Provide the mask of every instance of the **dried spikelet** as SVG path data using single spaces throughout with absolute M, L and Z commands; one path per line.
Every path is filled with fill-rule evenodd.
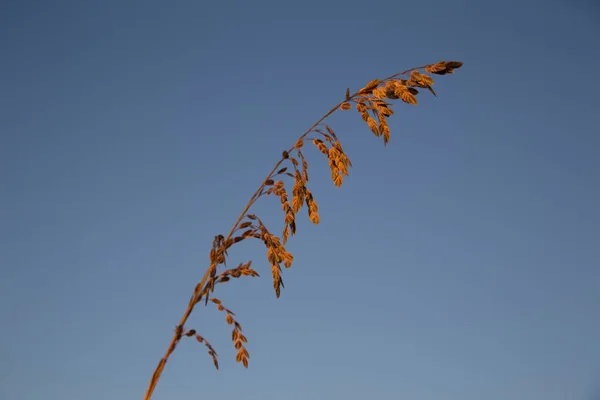
M 295 219 L 294 214 L 289 205 L 289 203 L 287 203 L 288 207 L 286 207 L 286 213 L 284 219 L 285 224 L 288 225 L 292 225 L 295 221 Z
M 293 236 L 296 232 L 295 214 L 286 196 L 286 200 L 282 207 L 285 214 L 284 220 L 285 226 L 284 235 L 282 236 L 284 244 L 287 242 L 287 238 L 290 232 Z
M 340 173 L 347 175 L 347 168 L 341 160 L 342 154 L 337 146 L 332 146 L 329 150 L 328 158 L 331 171 L 332 175 L 332 179 L 334 183 L 337 187 L 341 186 L 343 182 L 343 178 Z
M 345 175 L 343 176 L 348 176 L 349 172 L 348 166 L 349 160 L 343 152 L 339 157 L 336 163 L 336 165 L 339 170 L 340 174 Z
M 379 136 L 379 132 L 378 127 L 376 121 L 371 117 L 369 115 L 366 121 L 369 127 L 373 133 L 377 136 Z
M 339 159 L 342 164 L 346 167 L 346 171 L 343 175 L 348 175 L 347 171 L 349 167 L 352 167 L 352 164 L 350 160 L 345 153 L 341 144 L 338 140 L 333 145 L 340 153 Z
M 279 257 L 279 255 L 273 247 L 269 247 L 267 251 L 267 257 L 270 263 L 273 264 L 277 264 L 281 261 Z
M 237 230 L 244 229 L 252 225 L 252 222 L 248 221 L 242 223 L 238 226 Z
M 340 105 L 340 109 L 344 111 L 348 110 L 352 108 L 352 106 L 349 102 L 345 102 Z
M 260 275 L 255 270 L 251 269 L 245 269 L 247 270 L 243 270 L 242 273 L 243 276 L 260 277 Z
M 242 233 L 242 237 L 245 238 L 253 236 L 256 231 L 256 229 L 249 229 Z
M 419 82 L 421 78 L 421 72 L 418 70 L 413 70 L 410 74 L 410 80 L 415 82 Z
M 242 363 L 246 369 L 248 366 L 249 355 L 246 349 L 244 348 L 240 348 L 236 356 L 236 362 L 242 362 Z
M 390 107 L 389 109 L 389 104 L 384 101 L 380 100 L 377 100 L 373 101 L 373 107 L 377 110 L 380 115 L 382 115 L 387 118 L 393 115 L 393 111 Z
M 340 154 L 340 151 L 334 146 L 333 146 L 329 149 L 328 154 L 329 161 L 330 160 L 337 160 Z
M 303 197 L 301 197 L 300 192 L 299 190 L 294 196 L 292 200 L 292 208 L 295 213 L 297 213 L 301 208 L 303 204 Z
M 373 90 L 373 97 L 377 99 L 384 99 L 386 96 L 386 91 L 385 87 L 378 87 L 377 89 Z
M 434 82 L 432 78 L 428 75 L 424 74 L 421 74 L 419 83 L 425 86 L 430 86 L 434 84 Z
M 332 169 L 331 173 L 332 181 L 333 181 L 335 186 L 338 187 L 340 187 L 343 183 L 343 178 L 337 169 Z M 311 220 L 312 222 L 312 217 Z
M 387 121 L 385 117 L 381 116 L 379 119 L 379 125 L 378 127 L 380 136 L 381 135 L 383 135 L 384 143 L 386 146 L 389 141 L 390 136 L 390 132 L 389 128 L 387 124 Z
M 309 214 L 309 217 L 311 221 L 312 222 L 316 225 L 319 224 L 320 220 L 320 217 L 318 213 L 317 212 L 313 212 Z
M 337 172 L 339 171 L 339 167 L 337 165 L 337 159 L 335 158 L 330 157 L 328 161 L 329 161 L 329 166 L 332 172 Z
M 462 67 L 463 63 L 458 61 L 446 61 L 444 62 L 447 68 L 457 69 L 461 67 Z
M 328 150 L 327 147 L 323 141 L 319 139 L 313 139 L 313 144 L 324 154 L 328 154 Z
M 376 79 L 367 83 L 367 84 L 364 88 L 359 91 L 360 94 L 367 94 L 373 91 L 381 82 L 381 80 L 377 79 Z
M 414 95 L 406 85 L 398 81 L 394 81 L 393 89 L 395 97 L 400 99 L 406 103 L 416 105 L 417 103 L 416 97 Z
M 320 218 L 318 212 L 318 206 L 311 193 L 310 190 L 306 189 L 306 197 L 305 201 L 308 209 L 309 219 L 316 225 L 320 222 Z
M 393 91 L 396 96 L 396 99 L 400 98 L 402 92 L 406 91 L 407 89 L 405 80 L 396 80 L 388 82 L 390 83 L 390 84 L 387 89 L 391 91 Z
M 444 62 L 437 62 L 439 63 L 432 64 L 425 67 L 425 70 L 430 73 L 434 73 L 442 71 L 446 69 L 447 68 Z
M 369 119 L 371 119 L 371 118 L 368 112 L 366 111 L 365 111 L 361 113 L 361 116 L 364 121 L 368 123 Z
M 294 146 L 296 149 L 300 149 L 302 148 L 304 144 L 304 140 L 302 139 L 301 139 L 297 141 Z
M 384 120 L 385 122 L 386 123 L 379 126 L 382 127 L 382 133 L 384 141 L 384 146 L 385 144 L 386 146 L 390 139 L 390 130 L 387 124 L 387 121 Z
M 378 108 L 380 114 L 387 118 L 393 115 L 393 110 L 387 107 L 383 107 L 383 106 Z
M 272 270 L 273 281 L 273 285 L 276 295 L 277 299 L 278 298 L 280 297 L 281 287 L 284 287 L 282 278 L 281 277 L 281 269 L 279 265 L 280 264 L 272 264 L 271 268 Z
M 417 100 L 415 96 L 415 95 L 408 90 L 404 91 L 403 91 L 400 97 L 403 101 L 409 104 L 417 105 Z
M 289 226 L 287 225 L 285 225 L 282 234 L 282 239 L 284 244 L 286 244 L 288 240 L 290 233 Z
M 200 343 L 204 344 L 207 348 L 208 350 L 208 354 L 212 357 L 213 363 L 216 369 L 218 370 L 219 368 L 218 359 L 218 355 L 214 349 L 211 345 L 205 338 L 200 335 L 196 333 L 196 331 L 192 329 L 192 330 L 187 331 L 186 336 L 195 336 L 196 340 Z
M 278 237 L 274 235 L 271 235 L 270 247 L 276 255 L 276 263 L 287 262 L 288 259 L 291 266 L 291 260 L 293 260 L 293 256 L 286 250 L 284 246 L 280 241 Z M 287 265 L 286 263 L 286 267 L 290 267 Z
M 289 208 L 290 210 L 291 208 L 291 206 L 288 200 L 287 196 L 287 192 L 285 192 L 281 197 L 281 203 L 282 203 L 281 207 L 284 212 L 287 212 Z
M 452 61 L 441 61 L 437 63 L 426 67 L 425 66 L 425 70 L 430 73 L 438 74 L 439 75 L 443 75 L 453 73 L 454 69 L 460 68 L 463 64 L 462 62 Z
M 292 209 L 294 213 L 298 213 L 302 206 L 304 202 L 306 191 L 305 182 L 301 174 L 297 170 L 296 172 L 295 179 L 295 183 L 293 188 Z
M 294 257 L 293 257 L 292 253 L 285 251 L 284 251 L 282 255 L 283 255 L 283 263 L 286 268 L 290 268 L 293 262 Z

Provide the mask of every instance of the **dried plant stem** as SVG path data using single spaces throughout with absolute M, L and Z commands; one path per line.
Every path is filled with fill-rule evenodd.
M 203 296 L 208 300 L 210 277 L 214 277 L 218 263 L 211 260 L 211 263 L 201 280 L 196 286 L 193 294 L 184 313 L 175 329 L 175 332 L 163 357 L 159 362 L 148 385 L 145 395 L 143 400 L 150 400 L 159 379 L 169 358 L 184 335 L 184 331 L 184 327 L 193 310 Z M 451 73 L 453 69 L 459 68 L 462 63 L 454 62 L 443 64 L 444 62 L 416 67 L 393 75 L 382 80 L 372 81 L 364 88 L 351 95 L 347 92 L 345 100 L 335 106 L 325 114 L 301 135 L 294 143 L 298 143 L 303 140 L 312 132 L 326 119 L 337 110 L 349 108 L 348 103 L 356 98 L 370 94 L 382 83 L 393 81 L 396 77 L 426 68 L 432 68 L 437 66 L 437 71 L 433 69 L 428 71 L 441 74 Z M 284 151 L 281 159 L 277 162 L 247 203 L 225 238 L 221 237 L 221 243 L 228 243 L 238 228 L 249 210 L 262 194 L 269 181 L 285 160 L 289 158 L 289 154 L 298 146 L 294 145 L 288 151 Z M 216 355 L 210 345 L 206 343 L 214 360 Z M 190 330 L 185 335 L 190 336 L 195 335 L 195 330 Z M 232 323 L 229 319 L 233 313 L 226 309 L 228 316 L 228 323 Z M 388 98 L 396 99 L 400 97 L 388 93 Z M 220 306 L 220 310 L 224 309 L 220 304 L 220 300 L 211 300 Z M 417 100 L 406 100 L 402 97 L 405 102 L 415 104 Z M 428 85 L 419 87 L 426 87 L 433 92 L 432 88 Z M 196 335 L 199 341 L 202 341 L 200 336 Z M 387 135 L 383 138 L 387 143 Z M 212 290 L 215 282 L 213 278 Z M 367 120 L 363 113 L 363 119 Z M 247 366 L 247 360 L 243 363 Z M 233 321 L 237 327 L 237 322 Z
M 176 329 L 170 344 L 165 354 L 159 363 L 153 375 L 146 392 L 144 400 L 150 400 L 153 392 L 169 357 L 175 349 L 183 334 L 183 328 L 197 303 L 190 302 Z M 257 190 L 252 196 L 241 213 L 225 239 L 231 238 L 239 224 L 265 187 L 265 182 L 281 165 L 285 159 L 283 156 L 275 165 L 269 173 L 266 178 Z M 297 139 L 300 140 L 307 136 L 314 128 L 340 107 L 341 103 L 333 108 L 322 117 L 310 128 Z M 211 271 L 211 266 L 206 271 L 198 286 L 203 289 Z M 288 152 L 294 148 L 292 147 Z

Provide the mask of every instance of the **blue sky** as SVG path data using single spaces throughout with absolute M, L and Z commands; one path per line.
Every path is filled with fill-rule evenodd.
M 140 399 L 197 282 L 205 270 L 213 236 L 228 231 L 247 200 L 286 147 L 317 118 L 343 98 L 345 90 L 411 67 L 447 59 L 464 61 L 462 70 L 436 79 L 437 99 L 422 93 L 418 107 L 398 104 L 391 120 L 392 138 L 386 149 L 354 112 L 338 113 L 330 121 L 355 166 L 342 188 L 334 188 L 324 159 L 310 151 L 311 188 L 320 207 L 321 225 L 313 227 L 302 212 L 297 236 L 288 244 L 296 259 L 293 268 L 284 271 L 285 291 L 275 300 L 262 243 L 243 243 L 229 253 L 232 265 L 250 259 L 264 278 L 227 283 L 215 292 L 237 315 L 249 340 L 250 369 L 235 363 L 229 328 L 216 308 L 198 308 L 188 324 L 210 340 L 220 355 L 221 370 L 215 372 L 203 346 L 190 340 L 182 342 L 167 366 L 153 398 L 335 399 L 590 400 L 600 392 L 600 265 L 600 171 L 596 69 L 599 64 L 600 8 L 594 1 L 361 1 L 75 1 L 5 1 L 0 7 L 0 205 L 0 399 Z M 277 200 L 265 199 L 255 210 L 278 232 L 282 217 Z

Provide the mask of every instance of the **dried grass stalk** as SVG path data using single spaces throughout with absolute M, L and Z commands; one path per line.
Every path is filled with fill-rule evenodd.
M 185 330 L 184 326 L 195 306 L 203 300 L 205 305 L 210 301 L 216 305 L 219 311 L 224 312 L 227 324 L 232 326 L 232 341 L 237 352 L 236 361 L 248 367 L 249 353 L 246 348 L 247 338 L 243 335 L 241 326 L 235 318 L 235 314 L 223 305 L 220 299 L 210 297 L 216 286 L 244 276 L 259 277 L 258 273 L 251 267 L 252 262 L 243 263 L 232 269 L 227 269 L 217 274 L 219 267 L 226 264 L 229 248 L 238 242 L 249 239 L 260 239 L 266 247 L 267 260 L 270 266 L 275 294 L 279 298 L 283 285 L 281 264 L 287 269 L 292 265 L 293 255 L 284 248 L 289 238 L 296 234 L 296 218 L 302 207 L 306 206 L 309 220 L 317 225 L 320 221 L 319 208 L 308 186 L 308 164 L 302 151 L 307 140 L 313 144 L 328 160 L 332 180 L 335 186 L 341 186 L 352 164 L 333 128 L 322 122 L 337 110 L 347 111 L 354 107 L 374 135 L 383 139 L 384 145 L 390 141 L 390 131 L 387 120 L 394 113 L 388 100 L 400 100 L 411 105 L 416 105 L 419 89 L 426 89 L 436 96 L 432 86 L 434 82 L 429 74 L 442 75 L 449 74 L 463 65 L 459 61 L 441 61 L 436 63 L 410 69 L 381 80 L 374 79 L 352 95 L 347 88 L 345 100 L 331 109 L 297 139 L 289 150 L 283 152 L 281 157 L 250 199 L 226 236 L 218 235 L 214 238 L 210 256 L 210 264 L 200 282 L 196 285 L 185 312 L 176 328 L 172 340 L 154 372 L 146 392 L 144 400 L 150 399 L 168 359 L 183 337 L 194 337 L 206 346 L 216 368 L 219 366 L 216 352 L 207 340 L 193 329 Z M 273 234 L 257 216 L 248 212 L 254 203 L 262 196 L 278 196 L 284 216 L 283 233 L 279 236 Z M 285 179 L 291 183 L 287 188 Z M 311 133 L 316 136 L 308 138 Z

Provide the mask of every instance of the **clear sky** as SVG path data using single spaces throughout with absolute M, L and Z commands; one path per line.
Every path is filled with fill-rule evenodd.
M 419 106 L 396 105 L 390 144 L 385 149 L 354 111 L 336 114 L 330 121 L 355 166 L 341 189 L 333 187 L 326 162 L 315 150 L 309 153 L 311 188 L 320 207 L 321 225 L 312 226 L 302 211 L 297 236 L 288 244 L 296 263 L 282 275 L 287 287 L 276 301 L 262 243 L 244 243 L 230 253 L 232 265 L 251 259 L 264 278 L 227 283 L 214 293 L 235 312 L 249 340 L 250 369 L 235 363 L 228 325 L 214 307 L 197 309 L 189 324 L 212 342 L 220 356 L 221 371 L 215 371 L 204 347 L 192 340 L 183 341 L 166 367 L 153 399 L 233 399 L 590 400 L 600 394 L 600 168 L 598 126 L 600 4 L 593 1 L 296 1 L 3 1 L 0 8 L 0 396 L 1 400 L 141 399 L 153 370 L 163 354 L 194 287 L 206 268 L 213 235 L 228 232 L 247 200 L 286 147 L 317 118 L 343 98 L 346 88 L 358 89 L 369 80 L 439 60 L 460 60 L 466 64 L 456 74 L 436 78 L 437 99 L 421 93 Z M 282 220 L 277 199 L 267 199 L 255 209 L 279 233 Z

